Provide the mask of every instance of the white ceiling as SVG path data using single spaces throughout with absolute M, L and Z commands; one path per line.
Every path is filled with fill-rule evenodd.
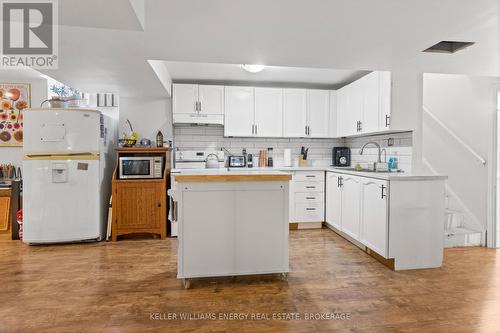
M 196 81 L 200 82 L 225 83 L 229 82 L 240 83 L 257 83 L 265 85 L 274 84 L 281 84 L 284 86 L 324 87 L 335 88 L 342 86 L 354 81 L 362 76 L 366 75 L 369 71 L 361 71 L 309 68 L 268 66 L 262 71 L 258 73 L 250 73 L 244 70 L 240 64 L 225 64 L 178 62 L 164 61 L 163 63 L 174 82 L 192 82 Z
M 233 64 L 258 63 L 273 66 L 358 70 L 407 70 L 478 75 L 500 76 L 500 2 L 496 0 L 354 0 L 252 0 L 149 0 L 145 2 L 144 30 L 140 29 L 139 19 L 131 17 L 133 9 L 129 0 L 61 0 L 60 15 L 64 24 L 60 29 L 59 70 L 45 72 L 58 80 L 85 91 L 103 91 L 118 92 L 123 96 L 139 96 L 143 98 L 160 98 L 167 93 L 146 61 L 150 59 L 168 61 Z M 452 39 L 477 42 L 474 46 L 452 55 L 421 53 L 422 50 L 439 41 Z M 77 7 L 84 2 L 88 8 Z

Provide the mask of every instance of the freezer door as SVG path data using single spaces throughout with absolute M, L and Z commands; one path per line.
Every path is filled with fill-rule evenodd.
M 98 152 L 100 148 L 100 140 L 104 133 L 101 133 L 103 128 L 101 113 L 97 111 L 85 110 L 72 111 L 64 110 L 60 111 L 52 109 L 48 111 L 34 110 L 32 111 L 28 110 L 24 112 L 24 154 L 30 154 L 41 152 Z
M 99 160 L 48 160 L 27 160 L 23 161 L 24 191 L 23 199 L 24 227 L 23 240 L 28 243 L 43 243 L 66 242 L 101 238 L 104 230 L 100 204 L 99 177 Z

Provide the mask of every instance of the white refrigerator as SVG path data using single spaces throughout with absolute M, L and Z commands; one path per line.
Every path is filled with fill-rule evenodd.
M 114 121 L 97 110 L 78 109 L 28 109 L 24 113 L 23 182 L 23 241 L 27 243 L 53 243 L 101 240 L 105 237 L 109 202 L 111 191 L 111 177 L 115 164 L 114 144 L 113 139 L 115 131 Z

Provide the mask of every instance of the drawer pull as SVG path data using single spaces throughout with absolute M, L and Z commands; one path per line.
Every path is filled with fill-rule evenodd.
M 306 175 L 307 178 L 314 178 L 317 176 L 315 175 Z
M 315 208 L 306 208 L 307 211 L 314 211 L 317 209 Z
M 317 198 L 315 197 L 306 197 L 306 199 L 311 200 L 313 200 Z
M 314 189 L 317 187 L 315 186 L 306 186 L 306 188 L 310 189 Z

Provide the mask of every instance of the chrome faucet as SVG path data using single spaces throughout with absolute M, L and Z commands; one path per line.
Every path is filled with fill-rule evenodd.
M 363 155 L 363 152 L 366 146 L 370 144 L 375 145 L 378 149 L 378 163 L 381 163 L 381 148 L 379 144 L 373 141 L 372 141 L 365 143 L 362 147 L 359 152 L 360 155 Z

